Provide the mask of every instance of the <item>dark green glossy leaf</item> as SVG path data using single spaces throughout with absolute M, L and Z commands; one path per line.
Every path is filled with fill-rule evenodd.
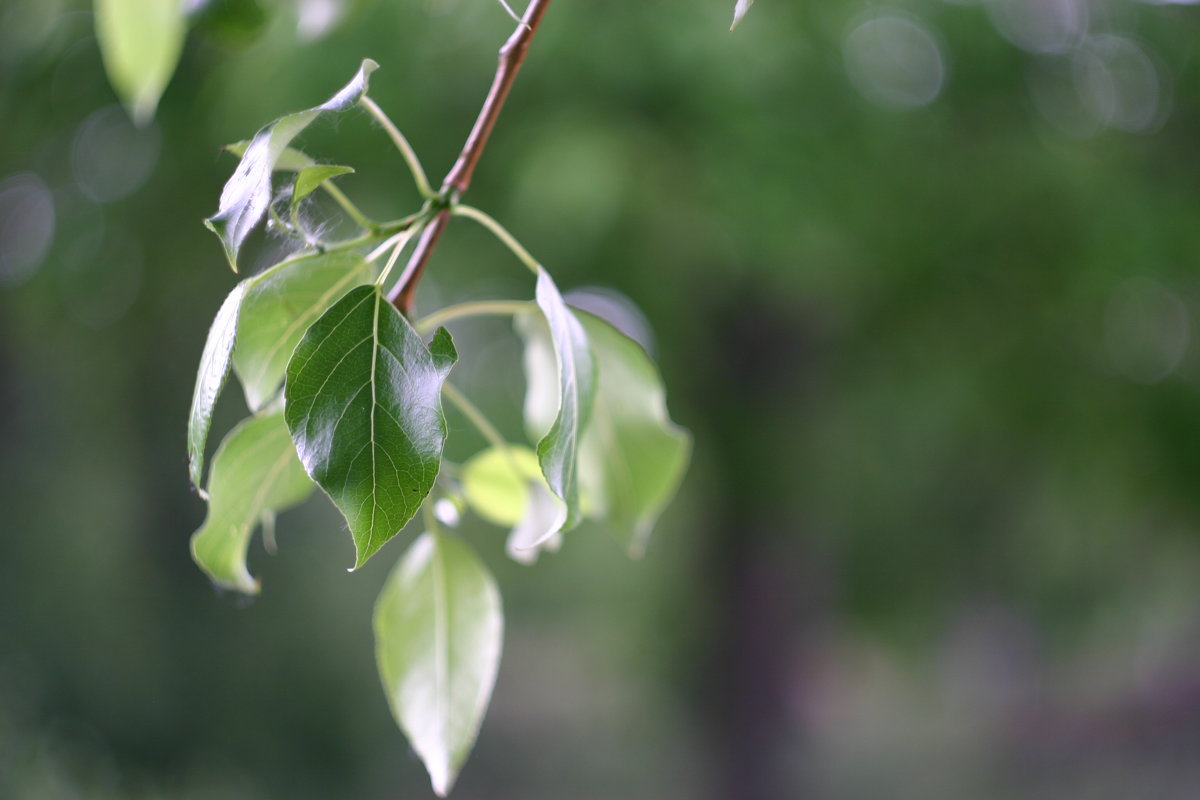
M 732 32 L 742 20 L 753 4 L 754 0 L 737 0 L 734 12 L 733 21 L 730 28 Z
M 214 407 L 228 375 L 230 363 L 230 355 L 234 346 L 239 314 L 246 286 L 245 282 L 238 284 L 223 302 L 213 322 L 202 354 L 189 415 L 188 440 L 189 472 L 193 484 L 200 490 L 202 484 L 205 449 Z
M 301 201 L 315 190 L 325 181 L 338 176 L 355 172 L 352 168 L 346 166 L 330 165 L 314 165 L 300 169 L 295 182 L 291 203 L 292 209 L 296 208 Z
M 369 75 L 379 66 L 368 58 L 362 64 L 354 79 L 321 105 L 283 117 L 260 130 L 250 142 L 233 174 L 223 189 L 217 214 L 207 219 L 206 224 L 221 239 L 231 266 L 236 271 L 237 252 L 245 238 L 264 216 L 271 199 L 271 174 L 278 160 L 293 139 L 319 116 L 326 113 L 343 111 L 354 106 L 367 90 Z
M 444 797 L 452 786 L 473 745 L 492 692 L 499 666 L 503 635 L 503 617 L 499 593 L 489 572 L 465 542 L 446 534 L 427 533 L 416 540 L 392 572 L 377 602 L 374 619 L 378 668 L 393 714 L 428 770 L 435 793 Z
M 640 345 L 606 322 L 585 312 L 576 312 L 587 333 L 598 367 L 598 390 L 591 420 L 582 440 L 580 452 L 580 481 L 588 515 L 603 520 L 627 545 L 632 555 L 642 554 L 654 524 L 679 487 L 691 454 L 691 435 L 671 421 L 666 406 L 664 389 L 657 369 Z
M 312 484 L 299 462 L 281 412 L 246 420 L 229 433 L 215 454 L 208 487 L 209 501 L 205 522 L 191 539 L 192 554 L 198 565 L 219 585 L 247 593 L 257 593 L 259 585 L 246 568 L 246 554 L 253 527 L 262 519 L 302 501 L 312 491 Z
M 242 383 L 248 406 L 257 412 L 275 397 L 282 383 L 288 361 L 308 326 L 347 291 L 372 279 L 375 269 L 357 252 L 336 252 L 301 256 L 284 261 L 248 280 L 233 355 L 233 364 Z
M 285 388 L 286 419 L 301 460 L 310 475 L 327 492 L 347 520 L 356 546 L 356 569 L 412 519 L 437 477 L 447 430 L 440 403 L 441 388 L 457 356 L 448 332 L 439 328 L 428 348 L 400 313 L 371 285 L 351 290 L 312 325 L 297 346 L 287 368 Z
M 142 125 L 153 118 L 158 102 L 174 71 L 181 53 L 186 30 L 182 0 L 94 0 L 96 32 L 105 68 L 110 82 L 135 122 Z
M 595 367 L 584 329 L 563 300 L 553 281 L 545 270 L 540 270 L 537 279 L 536 300 L 542 315 L 524 314 L 516 318 L 517 329 L 527 345 L 526 368 L 530 389 L 526 398 L 554 398 L 535 411 L 526 405 L 526 420 L 532 436 L 544 434 L 536 447 L 543 473 L 551 490 L 566 504 L 567 510 L 563 530 L 573 528 L 581 518 L 578 479 L 578 454 L 579 442 L 588 419 L 595 394 Z M 545 370 L 534 373 L 530 363 L 545 363 L 545 359 L 532 357 L 528 348 L 544 349 L 548 346 L 553 355 L 555 365 L 553 380 L 556 392 L 543 390 L 549 376 Z M 545 413 L 552 405 L 556 408 L 552 422 Z

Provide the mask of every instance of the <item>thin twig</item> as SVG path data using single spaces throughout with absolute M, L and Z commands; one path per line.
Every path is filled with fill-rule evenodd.
M 379 106 L 367 95 L 363 95 L 359 103 L 370 112 L 385 130 L 405 160 L 416 184 L 418 190 L 422 197 L 427 199 L 435 196 L 422 165 L 415 151 L 404 135 Z
M 454 215 L 468 218 L 477 222 L 491 232 L 532 272 L 536 275 L 542 270 L 541 265 L 515 237 L 495 219 L 490 215 L 475 207 L 463 204 L 453 206 Z
M 513 316 L 535 307 L 531 301 L 501 300 L 491 300 L 489 301 L 471 301 L 445 307 L 431 313 L 415 322 L 413 326 L 419 333 L 426 334 L 452 320 L 468 317 L 488 315 L 501 316 Z
M 448 205 L 452 205 L 467 191 L 474 171 L 525 57 L 530 44 L 540 25 L 551 0 L 531 0 L 519 25 L 500 50 L 497 69 L 489 92 L 456 162 L 443 180 L 440 198 Z M 450 217 L 449 210 L 444 210 L 436 216 L 425 230 L 414 251 L 405 270 L 406 279 L 397 285 L 390 299 L 401 312 L 407 314 L 411 309 L 417 285 Z

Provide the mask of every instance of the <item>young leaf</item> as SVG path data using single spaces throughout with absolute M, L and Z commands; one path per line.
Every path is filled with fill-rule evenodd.
M 441 387 L 458 357 L 448 332 L 439 328 L 428 349 L 403 316 L 384 298 L 376 285 L 354 288 L 313 323 L 295 349 L 285 373 L 285 417 L 302 463 L 347 519 L 356 549 L 356 570 L 410 520 L 433 485 L 439 470 L 447 430 L 440 403 Z
M 158 102 L 174 71 L 180 55 L 186 31 L 183 0 L 94 0 L 96 32 L 105 68 L 110 82 L 135 122 L 140 125 L 153 118 Z
M 487 521 L 500 526 L 514 526 L 525 514 L 528 498 L 528 482 L 535 479 L 541 480 L 540 468 L 536 455 L 527 447 L 512 444 L 506 451 L 495 447 L 487 448 L 463 464 L 461 478 L 464 498 L 473 511 Z
M 503 618 L 499 593 L 490 574 L 469 547 L 459 539 L 443 534 L 427 533 L 416 540 L 392 572 L 378 600 L 374 617 L 378 668 L 393 715 L 427 768 L 435 793 L 444 797 L 449 791 L 474 742 L 493 689 L 499 665 L 503 634 Z
M 300 465 L 281 413 L 246 419 L 225 438 L 214 457 L 208 488 L 210 498 L 205 522 L 190 540 L 194 560 L 218 585 L 247 593 L 257 593 L 260 584 L 249 573 L 246 566 L 246 554 L 251 533 L 255 524 L 265 517 L 301 502 L 312 491 L 312 483 Z
M 233 355 L 233 365 L 242 383 L 248 406 L 256 412 L 270 402 L 280 387 L 292 352 L 310 324 L 348 290 L 369 281 L 374 276 L 374 268 L 357 252 L 333 252 L 291 258 L 248 280 Z
M 544 323 L 535 315 L 519 315 L 516 319 L 518 332 L 528 344 L 547 331 L 555 362 L 556 413 L 547 430 L 544 409 L 538 409 L 536 418 L 526 407 L 527 426 L 534 435 L 545 432 L 536 448 L 543 473 L 551 489 L 566 505 L 567 511 L 562 530 L 576 526 L 581 518 L 578 481 L 578 453 L 579 441 L 589 416 L 595 393 L 595 367 L 584 329 L 564 301 L 546 270 L 538 270 L 536 300 L 544 318 Z M 546 374 L 533 375 L 529 367 L 530 359 L 527 350 L 527 379 L 531 386 Z M 531 392 L 526 395 L 548 396 L 545 392 Z
M 213 322 L 202 354 L 189 415 L 188 438 L 189 469 L 192 482 L 203 493 L 201 487 L 206 444 L 214 407 L 228 375 L 230 363 L 230 354 L 234 346 L 239 314 L 246 285 L 243 281 L 233 289 L 222 304 Z
M 365 59 L 354 79 L 326 102 L 318 106 L 282 117 L 259 131 L 247 146 L 237 167 L 223 189 L 217 214 L 204 222 L 222 241 L 231 266 L 236 272 L 238 251 L 245 238 L 265 214 L 271 198 L 271 173 L 292 140 L 320 115 L 327 112 L 341 112 L 355 105 L 367 90 L 369 76 L 378 66 L 373 60 Z
M 355 172 L 352 168 L 346 166 L 330 165 L 313 165 L 302 168 L 299 172 L 295 182 L 291 203 L 291 207 L 295 209 L 301 201 L 315 190 L 325 181 L 338 176 Z
M 580 445 L 580 484 L 588 501 L 587 514 L 603 520 L 627 545 L 632 555 L 642 554 L 653 525 L 678 488 L 690 458 L 691 435 L 669 419 L 664 390 L 657 369 L 640 345 L 600 318 L 579 312 L 599 368 L 597 397 L 589 426 Z
M 730 32 L 734 30 L 744 17 L 755 0 L 737 0 L 734 12 L 733 21 L 730 28 Z

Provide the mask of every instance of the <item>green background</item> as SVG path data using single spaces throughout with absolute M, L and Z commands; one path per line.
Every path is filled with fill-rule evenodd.
M 848 3 L 760 0 L 731 36 L 731 0 L 560 0 L 552 5 L 468 195 L 517 234 L 566 290 L 597 286 L 627 294 L 651 322 L 674 417 L 695 433 L 693 467 L 642 562 L 628 563 L 613 540 L 585 525 L 533 569 L 506 561 L 500 531 L 470 520 L 461 529 L 498 575 L 508 631 L 495 699 L 455 798 L 1187 798 L 1200 786 L 1200 347 L 1200 225 L 1200 8 L 1116 0 Z M 391 720 L 373 665 L 370 606 L 412 529 L 356 574 L 345 525 L 322 497 L 280 517 L 278 556 L 252 546 L 251 568 L 265 589 L 253 602 L 217 592 L 190 561 L 186 542 L 205 512 L 188 484 L 183 428 L 207 324 L 233 283 L 218 242 L 203 226 L 235 161 L 219 150 L 277 116 L 321 102 L 369 56 L 381 63 L 370 92 L 408 135 L 435 180 L 451 165 L 482 99 L 511 20 L 490 0 L 262 3 L 262 25 L 236 0 L 212 3 L 193 23 L 180 65 L 149 128 L 133 129 L 104 78 L 88 4 L 66 0 L 8 0 L 0 10 L 0 798 L 383 798 L 431 796 L 424 773 Z M 356 168 L 337 182 L 377 219 L 403 215 L 418 205 L 402 162 L 364 112 L 306 131 L 300 145 L 322 160 Z M 417 298 L 423 310 L 472 298 L 533 296 L 527 271 L 478 227 L 459 221 L 448 232 Z M 512 436 L 520 432 L 520 350 L 503 322 L 462 325 L 456 378 Z M 451 417 L 451 457 L 463 458 L 481 443 L 463 419 Z M 286 243 L 252 238 L 244 263 L 261 269 Z M 217 436 L 245 413 L 233 391 L 217 409 Z M 322 31 L 312 21 L 332 7 L 341 15 Z

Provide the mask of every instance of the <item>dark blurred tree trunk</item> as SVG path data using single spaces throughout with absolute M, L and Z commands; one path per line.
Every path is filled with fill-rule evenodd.
M 802 477 L 783 466 L 797 462 L 788 452 L 814 367 L 813 338 L 793 308 L 775 307 L 759 294 L 734 291 L 713 303 L 712 371 L 702 394 L 711 417 L 706 427 L 710 457 L 716 465 L 725 505 L 714 513 L 715 528 L 709 533 L 704 585 L 712 587 L 716 618 L 704 658 L 712 666 L 705 692 L 704 710 L 715 757 L 713 795 L 724 800 L 797 800 L 813 796 L 811 782 L 804 776 L 803 670 L 814 635 L 826 615 L 829 576 L 794 511 Z

